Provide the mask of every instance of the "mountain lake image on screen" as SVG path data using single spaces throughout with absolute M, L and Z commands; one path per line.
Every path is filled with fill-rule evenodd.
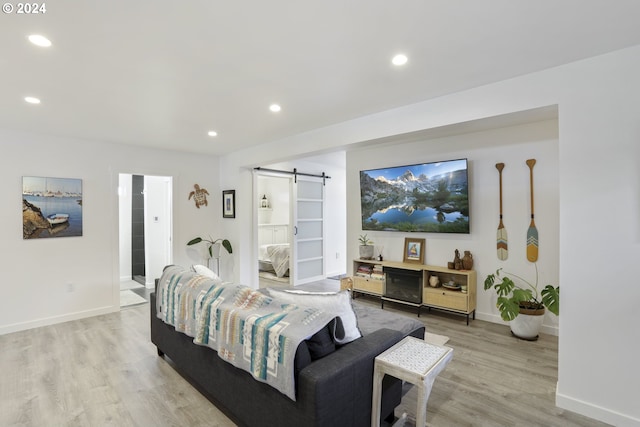
M 410 232 L 469 233 L 469 206 L 467 158 L 437 162 L 360 171 L 362 230 L 368 230 Z

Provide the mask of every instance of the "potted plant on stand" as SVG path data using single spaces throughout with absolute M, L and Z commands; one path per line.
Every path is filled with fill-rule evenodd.
M 207 251 L 209 256 L 206 263 L 209 264 L 209 260 L 213 258 L 218 261 L 217 269 L 216 273 L 219 273 L 219 268 L 220 248 L 221 246 L 225 248 L 229 254 L 232 254 L 232 247 L 230 241 L 226 239 L 219 238 L 214 240 L 211 236 L 209 239 L 204 239 L 200 237 L 196 237 L 188 242 L 187 245 L 189 246 L 197 244 L 203 242 L 207 243 Z M 210 267 L 208 264 L 206 267 Z
M 366 234 L 359 236 L 359 240 L 360 244 L 359 249 L 359 255 L 360 259 L 374 259 L 374 250 L 373 241 L 369 240 Z
M 493 274 L 488 275 L 484 282 L 484 289 L 488 290 L 492 288 L 496 291 L 498 297 L 496 305 L 500 313 L 502 319 L 509 322 L 513 335 L 519 338 L 529 340 L 536 340 L 544 318 L 545 308 L 555 315 L 559 315 L 559 286 L 546 285 L 540 292 L 538 288 L 538 274 L 537 265 L 534 263 L 536 274 L 534 284 L 513 273 L 504 272 L 501 267 Z M 511 277 L 521 282 L 524 286 L 518 286 Z

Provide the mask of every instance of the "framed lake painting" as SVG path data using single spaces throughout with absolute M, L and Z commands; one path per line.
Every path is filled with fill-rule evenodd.
M 82 236 L 83 229 L 82 208 L 82 180 L 70 178 L 38 177 L 23 176 L 22 181 L 23 228 L 23 239 Z

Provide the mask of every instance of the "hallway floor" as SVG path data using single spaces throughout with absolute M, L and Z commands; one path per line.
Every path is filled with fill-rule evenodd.
M 152 289 L 148 289 L 143 285 L 136 281 L 132 280 L 126 280 L 120 282 L 120 308 L 124 307 L 133 306 L 146 303 L 149 301 L 149 295 Z

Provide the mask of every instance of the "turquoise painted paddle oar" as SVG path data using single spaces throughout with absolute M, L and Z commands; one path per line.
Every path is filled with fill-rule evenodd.
M 498 163 L 495 165 L 499 173 L 499 195 L 500 217 L 499 225 L 497 231 L 497 255 L 499 260 L 506 260 L 508 257 L 508 245 L 507 232 L 505 227 L 503 223 L 502 200 L 502 171 L 504 168 L 504 163 Z
M 527 249 L 526 247 L 527 259 L 531 262 L 536 262 L 538 258 L 538 249 L 539 245 L 538 236 L 538 231 L 535 224 L 534 217 L 534 203 L 533 180 L 533 168 L 536 162 L 536 159 L 530 159 L 526 161 L 526 163 L 530 170 L 531 213 L 531 220 L 530 225 L 527 232 Z

